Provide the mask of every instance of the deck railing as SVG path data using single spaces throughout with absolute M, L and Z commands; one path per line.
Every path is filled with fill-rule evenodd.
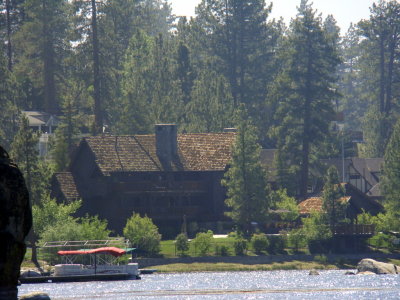
M 333 228 L 333 234 L 336 235 L 373 235 L 375 231 L 375 225 L 371 224 L 367 225 L 363 224 L 345 224 L 343 225 L 335 225 Z

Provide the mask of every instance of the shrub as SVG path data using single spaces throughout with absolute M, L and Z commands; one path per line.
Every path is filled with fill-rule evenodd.
M 328 263 L 328 259 L 327 256 L 323 255 L 317 255 L 314 257 L 314 261 L 322 264 L 326 264 Z
M 216 245 L 215 248 L 215 255 L 222 256 L 229 256 L 230 252 L 229 254 L 229 247 L 226 245 Z
M 286 241 L 286 236 L 284 235 L 276 235 L 274 236 L 268 236 L 268 244 L 267 249 L 268 253 L 275 254 L 285 253 L 284 252 L 284 250 L 287 242 Z
M 150 256 L 158 254 L 160 250 L 161 235 L 159 234 L 157 226 L 153 223 L 151 219 L 146 216 L 142 217 L 138 214 L 134 214 L 131 218 L 128 219 L 125 227 L 123 230 L 124 236 L 135 246 L 142 252 L 147 256 Z
M 300 229 L 292 229 L 288 234 L 288 246 L 292 248 L 293 248 L 293 250 L 297 252 L 300 248 L 305 246 L 306 245 L 306 241 L 305 237 Z
M 211 247 L 212 242 L 213 238 L 213 232 L 209 230 L 207 233 L 201 232 L 196 234 L 196 238 L 193 241 L 193 242 L 195 246 L 196 252 L 203 256 L 207 255 Z
M 255 252 L 257 253 L 261 253 L 261 252 L 266 250 L 268 246 L 268 240 L 266 235 L 261 233 L 262 234 L 254 234 L 251 239 L 251 243 Z
M 176 241 L 176 248 L 179 253 L 180 251 L 180 255 L 184 256 L 185 252 L 189 250 L 189 244 L 187 236 L 185 233 L 180 233 L 176 238 L 175 243 Z
M 244 255 L 247 249 L 247 240 L 241 237 L 237 237 L 234 242 L 234 247 L 235 255 Z
M 391 243 L 391 238 L 389 235 L 381 233 L 378 233 L 368 239 L 368 244 L 378 249 L 379 248 L 388 248 Z

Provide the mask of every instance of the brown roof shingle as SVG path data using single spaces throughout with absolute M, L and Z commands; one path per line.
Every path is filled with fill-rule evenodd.
M 156 153 L 155 135 L 138 135 L 134 136 L 104 136 L 88 137 L 84 139 L 87 144 L 93 153 L 97 164 L 103 174 L 108 174 L 112 172 L 132 172 L 155 171 L 162 171 L 163 167 Z M 231 158 L 231 151 L 236 135 L 235 133 L 201 133 L 199 134 L 178 134 L 178 157 L 173 160 L 172 165 L 172 170 L 193 171 L 223 171 Z
M 69 172 L 60 172 L 54 174 L 56 181 L 59 186 L 60 190 L 64 196 L 66 200 L 74 200 L 80 197 L 76 187 L 75 181 L 71 173 Z

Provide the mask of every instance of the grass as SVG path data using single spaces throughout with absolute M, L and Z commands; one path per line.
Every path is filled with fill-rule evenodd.
M 232 263 L 199 263 L 181 264 L 183 263 L 156 266 L 152 266 L 152 269 L 156 269 L 160 272 L 165 273 L 198 272 L 205 272 L 242 271 L 262 271 L 285 270 L 303 270 L 318 269 L 322 270 L 333 269 L 338 269 L 337 265 L 331 264 L 324 264 L 315 262 L 291 261 L 289 262 L 285 262 L 265 264 L 258 264 L 252 265 Z

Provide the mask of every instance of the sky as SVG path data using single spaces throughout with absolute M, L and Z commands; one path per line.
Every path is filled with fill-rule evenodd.
M 309 3 L 313 3 L 313 8 L 322 14 L 323 19 L 328 15 L 332 14 L 336 20 L 341 29 L 342 35 L 346 32 L 351 22 L 356 23 L 360 20 L 369 18 L 370 13 L 369 8 L 375 2 L 379 1 L 377 0 L 310 0 Z M 276 18 L 283 17 L 286 24 L 289 24 L 291 18 L 295 17 L 297 11 L 296 7 L 300 5 L 300 0 L 273 0 L 273 7 L 271 17 Z M 195 8 L 201 0 L 170 0 L 174 15 L 179 15 L 194 16 L 195 12 Z M 270 0 L 266 0 L 266 3 L 270 3 Z

